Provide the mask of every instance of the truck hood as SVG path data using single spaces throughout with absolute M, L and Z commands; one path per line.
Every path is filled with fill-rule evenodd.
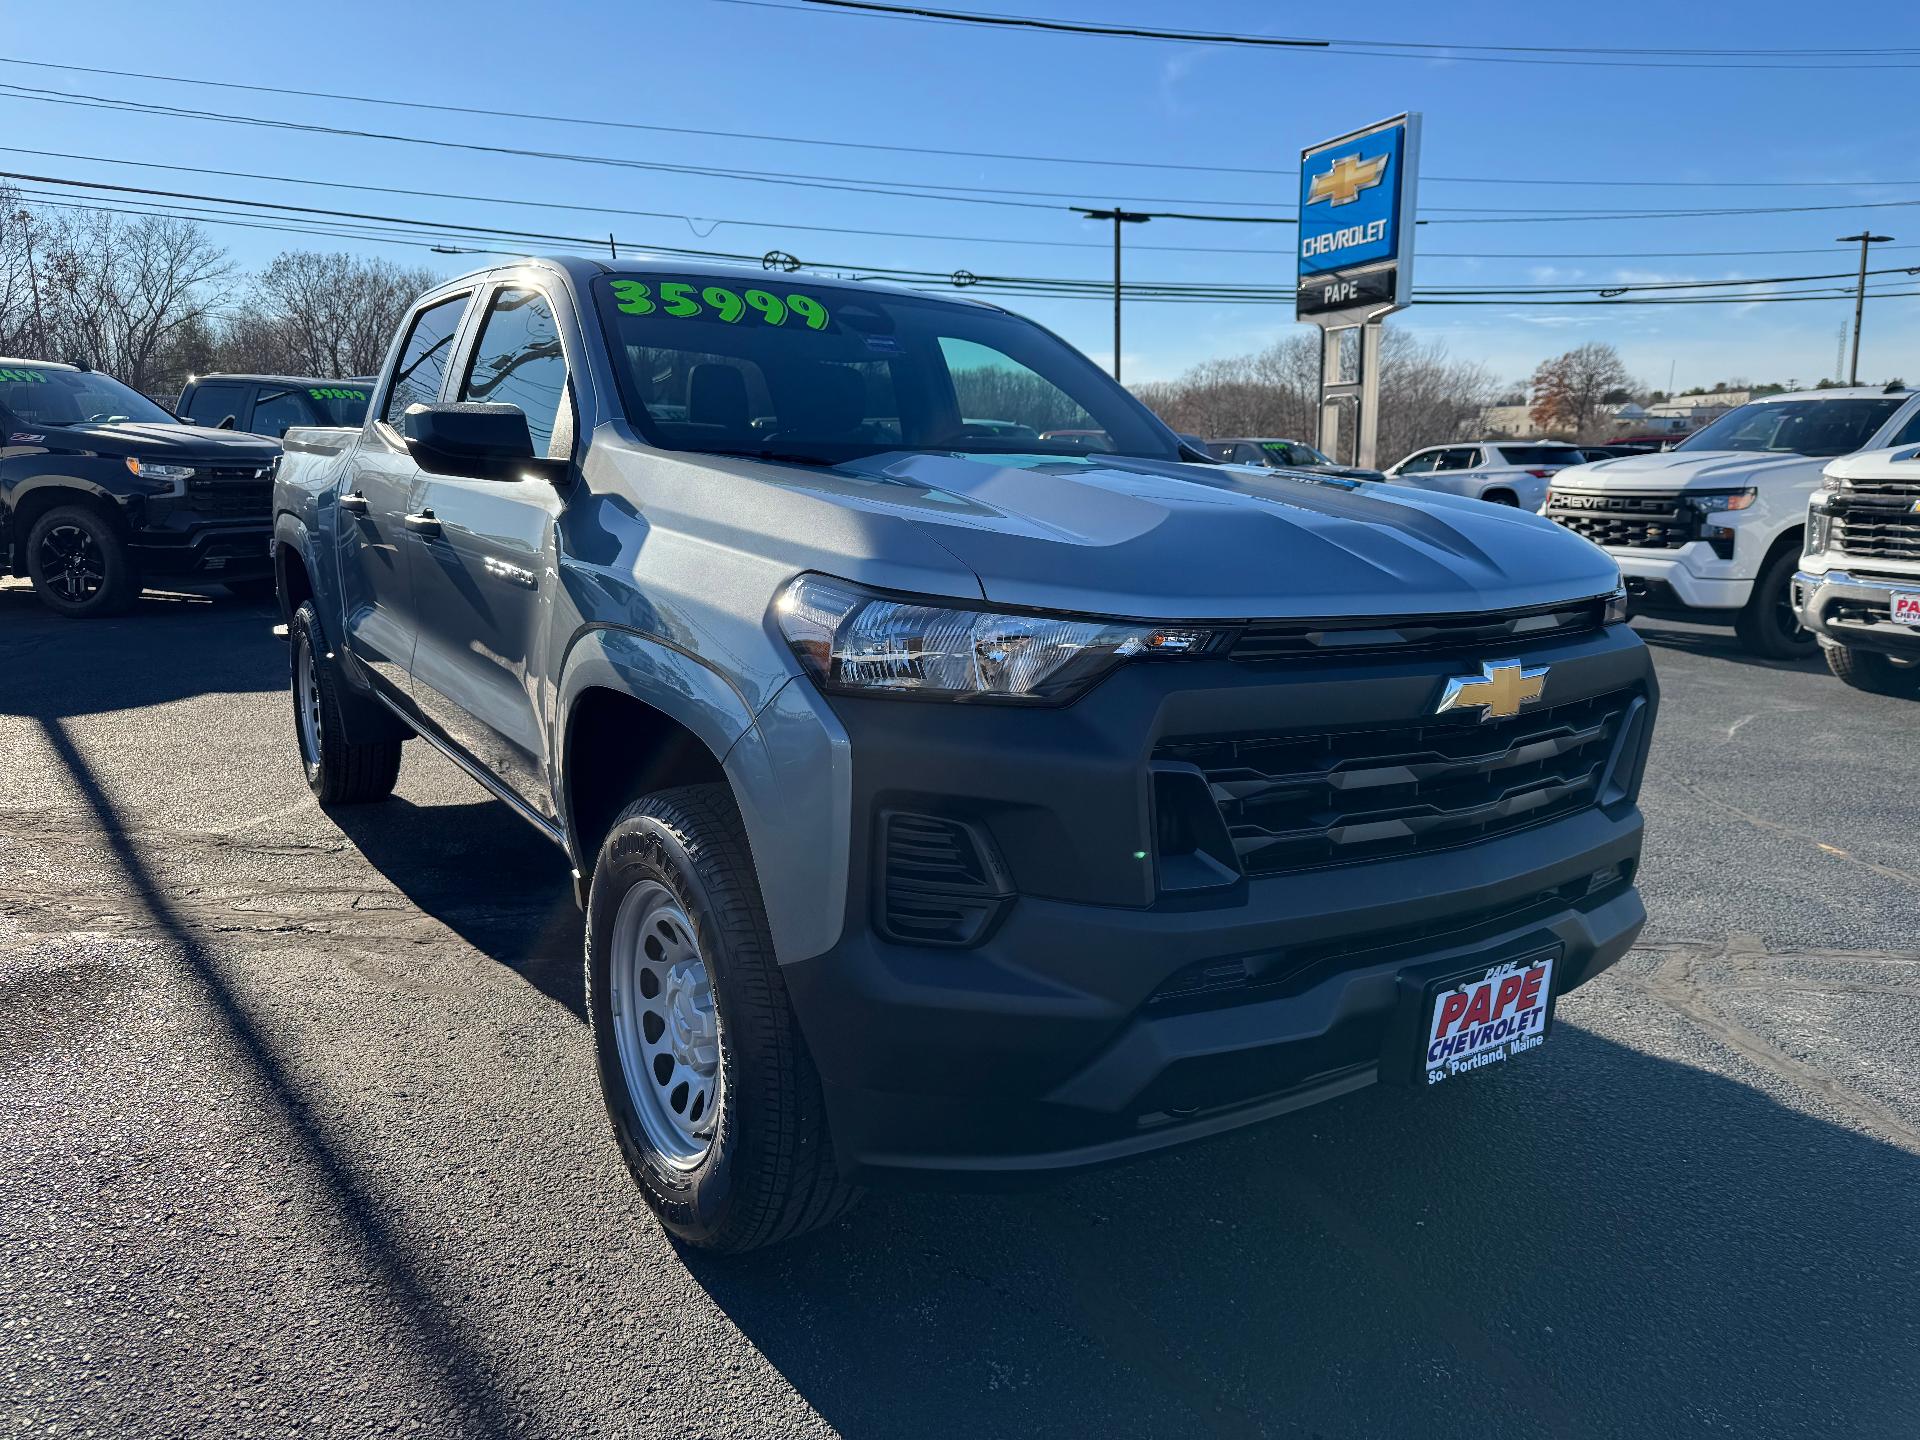
M 244 466 L 268 464 L 281 450 L 272 440 L 246 432 L 182 424 L 154 423 L 83 424 L 33 427 L 48 448 L 84 451 L 107 457 L 133 457 L 172 463 Z
M 1161 619 L 1278 618 L 1462 613 L 1517 608 L 1609 593 L 1619 584 L 1616 565 L 1603 551 L 1547 520 L 1507 507 L 1373 482 L 1311 474 L 1111 457 L 979 456 L 893 452 L 849 462 L 818 474 L 817 488 L 836 490 L 841 500 L 902 515 L 977 575 L 986 599 L 1011 605 Z
M 1729 450 L 1668 452 L 1616 458 L 1570 467 L 1554 475 L 1554 485 L 1572 488 L 1675 491 L 1692 488 L 1713 489 L 1775 477 L 1786 479 L 1807 474 L 1817 475 L 1828 459 L 1801 455 Z

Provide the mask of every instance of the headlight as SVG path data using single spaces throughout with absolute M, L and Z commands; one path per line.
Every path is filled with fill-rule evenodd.
M 1682 492 L 1683 502 L 1703 514 L 1745 510 L 1757 501 L 1757 487 L 1747 487 L 1738 489 Z
M 1133 658 L 1188 656 L 1209 652 L 1226 632 L 1206 627 L 1173 627 L 1064 615 L 1006 613 L 962 607 L 941 599 L 892 596 L 824 576 L 803 574 L 775 601 L 776 622 L 814 680 L 825 689 L 846 693 L 1002 703 L 1061 704 L 1079 695 L 1115 666 Z
M 1834 474 L 1830 470 L 1823 472 L 1821 488 L 1824 492 L 1831 493 L 1846 491 L 1853 488 L 1853 482 L 1848 478 Z
M 194 467 L 141 461 L 133 457 L 127 457 L 124 463 L 132 474 L 143 479 L 168 481 L 175 480 L 184 480 L 194 475 Z
M 1624 623 L 1629 619 L 1628 593 L 1623 584 L 1607 600 L 1602 624 L 1609 625 Z

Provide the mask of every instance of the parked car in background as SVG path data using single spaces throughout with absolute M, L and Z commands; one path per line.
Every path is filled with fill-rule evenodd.
M 218 582 L 249 599 L 273 594 L 269 547 L 271 475 L 281 447 L 257 436 L 185 424 L 136 391 L 99 372 L 53 362 L 0 358 L 0 559 L 12 575 L 29 577 L 36 595 L 53 611 L 76 619 L 120 614 L 149 578 Z
M 1822 485 L 1811 498 L 1803 553 L 1794 582 L 1796 608 L 1803 625 L 1816 636 L 1831 672 L 1853 688 L 1920 699 L 1920 448 L 1874 449 L 1835 460 L 1825 467 Z
M 329 807 L 389 795 L 410 736 L 442 751 L 567 855 L 587 911 L 585 997 L 607 1116 L 629 1171 L 668 1231 L 692 1245 L 743 1250 L 826 1224 L 872 1179 L 975 1181 L 1110 1162 L 1259 1121 L 1372 1084 L 1471 1086 L 1551 1038 L 1552 1003 L 1626 955 L 1646 917 L 1635 883 L 1644 825 L 1636 802 L 1659 697 L 1606 556 L 1542 519 L 1375 484 L 1340 494 L 1316 478 L 1186 461 L 1176 436 L 1105 372 L 1044 329 L 989 304 L 874 285 L 685 262 L 519 261 L 444 283 L 411 307 L 364 426 L 290 431 L 276 490 L 276 551 L 291 642 L 294 738 L 309 787 Z M 1078 411 L 1085 423 L 1035 440 L 970 428 L 959 407 L 955 358 L 1025 371 L 1029 429 Z
M 1668 451 L 1588 464 L 1555 476 L 1545 514 L 1610 551 L 1619 564 L 1637 611 L 1733 625 L 1744 647 L 1761 656 L 1787 659 L 1810 654 L 1816 635 L 1802 626 L 1793 591 L 1812 497 L 1830 460 L 1861 451 L 1920 443 L 1920 396 L 1902 386 L 1840 388 L 1768 396 L 1732 410 Z
M 1477 443 L 1430 447 L 1412 453 L 1386 471 L 1386 478 L 1394 482 L 1538 512 L 1545 499 L 1548 479 L 1567 467 L 1585 461 L 1577 447 L 1557 442 L 1484 441 Z
M 1237 438 L 1206 441 L 1206 451 L 1222 462 L 1259 465 L 1269 468 L 1313 471 L 1347 478 L 1373 480 L 1383 479 L 1383 473 L 1377 470 L 1342 465 L 1310 446 L 1298 441 L 1278 438 Z
M 252 432 L 278 440 L 292 426 L 357 426 L 365 417 L 372 380 L 366 377 L 343 379 L 244 374 L 212 374 L 188 379 L 174 413 L 196 424 Z

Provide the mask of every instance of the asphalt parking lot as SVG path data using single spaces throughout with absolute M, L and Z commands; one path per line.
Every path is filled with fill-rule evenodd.
M 1646 795 L 1648 930 L 1636 955 L 1570 999 L 1539 1055 L 1430 1094 L 1369 1091 L 1200 1148 L 1010 1196 L 879 1194 L 820 1237 L 740 1260 L 685 1258 L 665 1242 L 625 1177 L 599 1111 L 579 983 L 580 924 L 557 853 L 437 757 L 413 746 L 393 802 L 334 823 L 309 800 L 292 759 L 283 651 L 267 610 L 216 597 L 148 595 L 124 620 L 55 621 L 15 582 L 1 582 L 0 608 L 0 1434 L 857 1436 L 1914 1435 L 1920 1407 L 1920 861 L 1916 848 L 1920 705 L 1849 692 L 1812 664 L 1756 664 L 1718 632 L 1648 623 L 1666 701 Z

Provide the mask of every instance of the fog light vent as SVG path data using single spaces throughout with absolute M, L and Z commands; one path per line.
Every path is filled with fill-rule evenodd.
M 887 939 L 931 946 L 968 947 L 984 940 L 1012 900 L 1013 884 L 990 839 L 973 824 L 955 819 L 911 812 L 883 811 L 879 819 L 877 926 Z

